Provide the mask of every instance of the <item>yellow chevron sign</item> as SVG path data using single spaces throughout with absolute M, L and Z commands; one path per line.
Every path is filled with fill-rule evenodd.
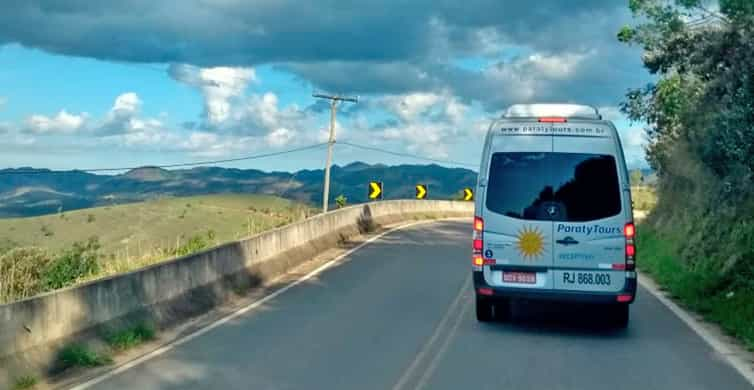
M 369 187 L 368 198 L 371 200 L 382 199 L 383 186 L 382 182 L 373 181 L 369 183 Z
M 428 190 L 426 185 L 424 184 L 418 184 L 414 187 L 416 187 L 416 199 L 426 199 L 428 195 Z
M 466 201 L 470 201 L 473 200 L 473 192 L 471 188 L 464 188 L 464 195 L 463 199 Z

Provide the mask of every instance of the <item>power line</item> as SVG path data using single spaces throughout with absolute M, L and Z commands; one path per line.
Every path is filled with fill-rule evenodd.
M 12 170 L 0 171 L 0 174 L 49 174 L 68 173 L 72 171 L 93 172 L 110 172 L 125 171 L 142 168 L 175 168 L 196 166 L 203 165 L 209 165 L 252 160 L 282 155 L 319 148 L 328 144 L 326 143 L 321 143 L 303 147 L 276 152 L 267 153 L 234 158 L 214 160 L 210 160 L 159 165 L 147 165 L 127 167 L 107 168 L 76 169 L 65 171 L 42 171 L 36 170 L 32 171 Z
M 162 169 L 188 167 L 204 165 L 210 165 L 253 160 L 283 155 L 321 148 L 329 144 L 325 142 L 307 146 L 275 152 L 245 156 L 234 158 L 167 164 L 157 165 L 145 165 L 125 167 L 91 168 L 64 170 L 53 171 L 47 170 L 4 170 L 0 171 L 0 175 L 23 175 L 46 174 L 58 174 L 69 173 L 73 171 L 96 173 L 94 172 L 112 172 L 125 171 L 142 168 L 160 168 Z M 337 143 L 359 149 L 373 151 L 391 155 L 419 160 L 477 168 L 477 164 L 473 164 L 465 162 L 424 157 L 412 154 L 393 151 L 376 147 L 355 144 L 350 142 L 341 141 Z
M 423 160 L 432 162 L 450 164 L 459 165 L 469 167 L 478 168 L 478 164 L 473 164 L 469 163 L 450 160 L 437 159 L 433 158 L 424 157 L 406 153 L 396 152 L 388 150 L 375 147 L 360 145 L 348 142 L 342 141 L 337 142 L 341 144 L 360 149 L 374 151 L 401 157 L 406 157 L 419 160 Z

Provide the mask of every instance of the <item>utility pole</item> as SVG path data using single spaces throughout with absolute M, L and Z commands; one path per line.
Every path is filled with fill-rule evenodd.
M 336 110 L 339 101 L 358 103 L 358 97 L 348 97 L 335 95 L 313 94 L 314 98 L 326 99 L 330 101 L 331 114 L 329 134 L 328 149 L 325 168 L 323 195 L 323 213 L 328 212 L 329 198 L 330 172 L 332 158 L 333 148 L 336 139 L 335 134 Z

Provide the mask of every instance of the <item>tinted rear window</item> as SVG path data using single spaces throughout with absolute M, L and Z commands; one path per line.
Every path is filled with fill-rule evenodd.
M 490 164 L 488 186 L 486 197 L 486 205 L 489 210 L 515 218 L 533 220 L 551 220 L 581 222 L 605 218 L 619 214 L 621 210 L 620 188 L 616 163 L 613 156 L 593 154 L 520 152 L 516 153 L 494 153 Z

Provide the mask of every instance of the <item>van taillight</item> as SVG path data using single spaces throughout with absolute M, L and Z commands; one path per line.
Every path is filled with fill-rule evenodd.
M 627 271 L 633 271 L 635 268 L 635 256 L 636 252 L 635 243 L 635 226 L 633 223 L 629 223 L 624 226 L 625 246 L 625 262 Z
M 483 230 L 484 226 L 483 219 L 479 217 L 475 216 L 473 224 L 473 240 L 472 263 L 474 270 L 481 271 L 482 267 L 485 263 L 485 262 L 482 256 L 483 242 Z
M 626 256 L 629 257 L 634 257 L 635 255 L 635 246 L 632 244 L 627 244 L 626 247 Z

